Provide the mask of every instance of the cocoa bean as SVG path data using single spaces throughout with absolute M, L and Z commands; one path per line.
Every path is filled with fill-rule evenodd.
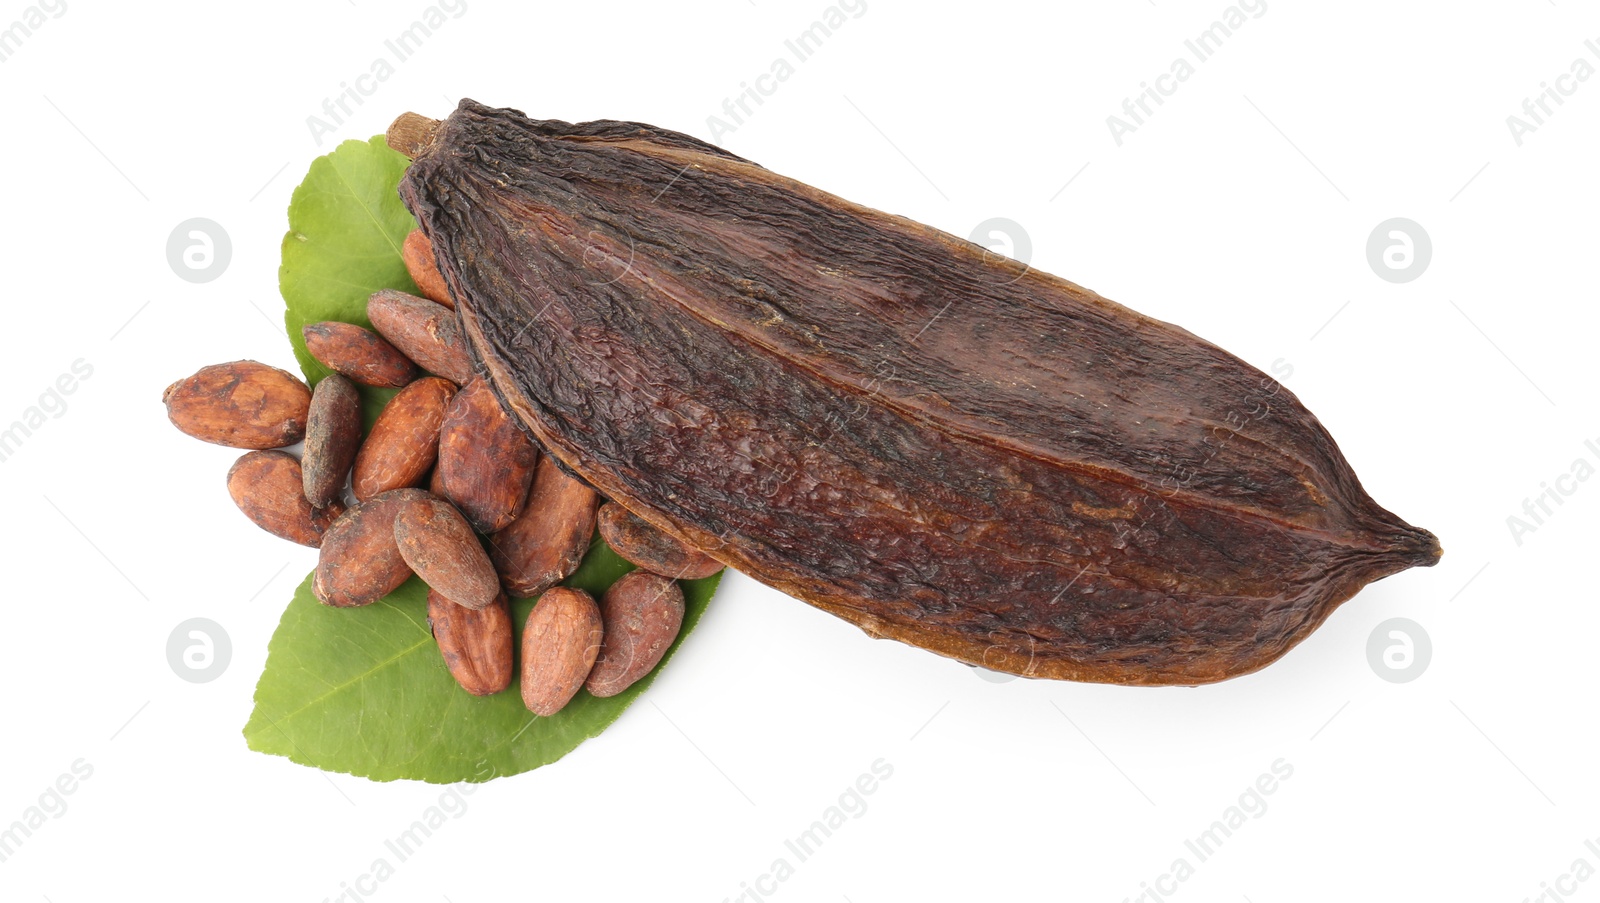
M 508 593 L 521 599 L 536 596 L 570 576 L 579 566 L 591 543 L 595 528 L 595 512 L 599 499 L 592 489 L 566 474 L 547 456 L 539 460 L 522 513 L 510 524 L 490 537 L 490 555 Z
M 456 387 L 448 381 L 437 377 L 426 377 L 412 383 L 395 395 L 379 415 L 355 459 L 351 488 L 357 500 L 364 500 L 386 490 L 419 485 L 436 460 L 439 428 Z
M 484 379 L 472 379 L 457 393 L 445 415 L 440 435 L 436 474 L 441 492 L 457 506 L 477 531 L 490 534 L 510 524 L 522 510 L 538 461 L 537 449 L 516 421 L 507 414 Z
M 387 288 L 370 296 L 367 308 L 368 318 L 379 333 L 414 362 L 429 372 L 463 385 L 474 376 L 473 363 L 465 341 L 460 334 L 456 312 L 430 300 Z
M 551 716 L 561 710 L 581 688 L 600 650 L 603 634 L 602 621 L 596 601 L 585 591 L 568 587 L 556 587 L 545 593 L 530 612 L 523 630 L 521 690 L 524 703 L 531 712 L 541 716 Z
M 261 528 L 278 537 L 315 548 L 320 546 L 328 529 L 345 510 L 342 502 L 334 501 L 324 506 L 313 506 L 304 495 L 301 464 L 289 453 L 277 450 L 250 451 L 239 458 L 228 471 L 227 483 L 230 496 L 242 512 Z
M 430 589 L 428 596 L 428 621 L 448 670 L 462 688 L 474 696 L 492 695 L 508 687 L 513 674 L 513 632 L 505 595 L 500 595 L 488 606 L 476 610 L 453 602 L 435 589 Z
M 204 367 L 194 374 L 167 387 L 162 395 L 170 421 L 184 433 L 211 443 L 242 449 L 269 449 L 292 445 L 303 439 L 312 392 L 303 381 L 285 371 L 253 361 L 244 360 Z
M 395 539 L 401 555 L 411 569 L 431 587 L 457 603 L 472 609 L 484 609 L 499 595 L 500 589 L 496 571 L 469 524 L 451 504 L 430 495 L 420 495 L 397 508 L 394 526 Z
M 394 521 L 399 508 L 408 501 L 428 495 L 421 489 L 398 489 L 381 493 L 350 508 L 333 523 L 324 534 L 313 582 L 313 594 L 325 604 L 336 607 L 352 607 L 370 604 L 393 592 L 413 574 L 401 554 L 395 540 Z
M 599 604 L 603 625 L 603 638 L 599 655 L 584 685 L 595 697 L 610 697 L 621 693 L 655 668 L 679 633 L 685 613 L 685 598 L 676 580 L 649 571 L 637 570 L 621 576 L 604 594 Z
M 335 321 L 325 321 L 304 325 L 302 332 L 308 352 L 327 367 L 363 385 L 397 388 L 409 384 L 417 375 L 416 365 L 391 344 L 375 333 L 354 324 Z
M 340 499 L 361 442 L 362 417 L 359 393 L 353 382 L 336 372 L 320 380 L 313 392 L 308 418 L 301 463 L 305 498 L 314 506 L 321 507 Z

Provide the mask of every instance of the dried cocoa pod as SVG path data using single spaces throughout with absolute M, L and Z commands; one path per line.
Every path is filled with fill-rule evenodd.
M 490 556 L 508 593 L 517 598 L 531 598 L 556 585 L 576 571 L 592 541 L 599 498 L 592 489 L 563 472 L 552 460 L 541 458 L 521 514 L 511 524 L 489 537 Z
M 329 368 L 363 385 L 398 388 L 409 384 L 417 375 L 416 365 L 391 344 L 375 333 L 357 325 L 338 321 L 325 321 L 304 325 L 302 331 L 308 353 Z
M 371 604 L 398 588 L 414 573 L 402 557 L 395 539 L 394 520 L 400 508 L 408 502 L 428 495 L 421 489 L 396 489 L 379 494 L 350 508 L 333 523 L 324 535 L 313 580 L 313 593 L 322 603 L 335 607 L 353 607 Z
M 453 602 L 435 589 L 430 589 L 428 596 L 428 621 L 448 670 L 463 689 L 475 696 L 491 695 L 508 687 L 514 671 L 513 650 L 513 631 L 506 598 L 501 594 L 488 606 L 476 610 Z
M 510 524 L 521 511 L 534 475 L 539 452 L 517 422 L 505 411 L 486 382 L 476 378 L 460 388 L 447 411 L 441 428 L 436 472 L 440 493 L 458 506 L 476 531 L 492 533 Z
M 629 562 L 653 572 L 679 579 L 696 579 L 708 577 L 722 569 L 721 562 L 687 546 L 633 514 L 615 502 L 607 502 L 599 507 L 597 518 L 600 535 L 617 554 Z
M 324 535 L 331 525 L 344 511 L 344 505 L 336 501 L 323 507 L 315 507 L 304 497 L 301 464 L 289 453 L 276 450 L 257 450 L 242 455 L 228 471 L 227 482 L 230 495 L 243 513 L 264 530 L 278 537 L 315 548 L 320 546 Z
M 473 364 L 467 344 L 460 332 L 456 312 L 430 300 L 394 290 L 384 289 L 370 295 L 367 308 L 368 317 L 377 331 L 410 359 L 427 371 L 462 385 L 474 377 Z
M 624 574 L 603 595 L 599 603 L 603 626 L 602 644 L 597 658 L 585 682 L 586 689 L 595 697 L 610 697 L 621 693 L 651 671 L 660 661 L 680 631 L 685 611 L 684 595 L 676 580 L 641 569 Z
M 204 367 L 192 375 L 168 386 L 162 393 L 170 421 L 186 434 L 211 443 L 242 449 L 270 449 L 293 445 L 303 438 L 312 393 L 303 381 L 285 371 L 253 361 L 244 360 Z
M 437 456 L 439 428 L 456 387 L 447 380 L 436 377 L 425 377 L 412 383 L 394 396 L 379 414 L 355 459 L 352 478 L 352 490 L 357 500 L 365 500 L 389 489 L 417 486 L 427 474 Z
M 301 462 L 304 497 L 315 507 L 327 506 L 340 498 L 361 442 L 362 419 L 359 392 L 351 380 L 337 373 L 322 378 L 313 391 L 308 417 Z
M 484 609 L 501 593 L 497 573 L 471 527 L 458 511 L 447 502 L 429 495 L 421 495 L 398 506 L 393 526 L 396 541 L 401 555 L 411 569 L 430 586 L 458 604 L 473 609 Z
M 1279 658 L 1368 582 L 1439 558 L 1438 540 L 1374 503 L 1325 429 L 1286 388 L 1249 364 L 1188 332 L 939 230 L 848 202 L 691 137 L 638 123 L 544 121 L 466 101 L 416 143 L 399 192 L 433 246 L 475 360 L 542 449 L 607 497 L 739 570 L 862 627 L 963 661 L 1030 676 L 1130 684 L 1201 684 L 1253 671 Z
M 442 276 L 435 263 L 431 244 L 421 230 L 413 230 L 402 243 L 402 256 L 409 274 L 423 297 L 453 310 L 455 304 L 450 297 Z
M 587 592 L 569 587 L 556 587 L 543 594 L 530 612 L 523 630 L 521 690 L 525 705 L 533 713 L 542 716 L 554 715 L 567 704 L 582 686 L 600 650 L 603 634 L 603 625 L 597 604 Z

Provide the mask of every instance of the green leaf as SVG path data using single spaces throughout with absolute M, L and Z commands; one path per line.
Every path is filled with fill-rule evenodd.
M 365 312 L 368 296 L 386 287 L 414 293 L 418 292 L 406 269 L 400 251 L 402 241 L 417 225 L 398 197 L 397 186 L 409 160 L 385 145 L 382 135 L 365 142 L 348 139 L 328 154 L 314 160 L 304 181 L 293 192 L 288 212 L 289 228 L 282 241 L 279 285 L 286 304 L 285 323 L 296 358 L 311 385 L 331 372 L 307 353 L 301 328 L 310 323 L 333 320 L 371 327 Z M 362 386 L 361 391 L 368 425 L 395 391 Z
M 702 615 L 721 575 L 681 583 L 687 604 L 683 628 L 657 669 L 618 696 L 601 699 L 582 691 L 555 716 L 537 717 L 524 708 L 516 680 L 509 689 L 488 697 L 472 697 L 458 686 L 447 670 L 426 622 L 426 586 L 416 577 L 381 602 L 358 609 L 336 609 L 320 604 L 310 592 L 311 575 L 300 585 L 269 645 L 268 663 L 255 692 L 255 709 L 244 730 L 250 748 L 326 770 L 344 772 L 376 780 L 413 779 L 437 783 L 478 782 L 523 772 L 555 761 L 607 727 L 650 684 Z M 569 583 L 597 594 L 631 567 L 599 541 Z M 520 634 L 533 600 L 513 600 L 512 617 L 520 648 Z
M 551 763 L 609 726 L 648 685 L 698 622 L 720 580 L 720 575 L 681 583 L 687 604 L 681 632 L 655 670 L 620 695 L 600 700 L 582 690 L 558 715 L 540 718 L 525 710 L 517 684 L 491 697 L 471 697 L 451 678 L 425 620 L 427 587 L 415 577 L 380 602 L 356 609 L 335 609 L 320 604 L 311 592 L 311 574 L 299 586 L 270 642 L 266 665 L 255 691 L 255 708 L 243 731 L 250 748 L 310 766 L 379 780 L 410 779 L 439 783 L 490 780 Z M 285 319 L 297 359 L 312 384 L 330 372 L 306 353 L 300 328 L 307 323 L 333 319 L 370 327 L 365 311 L 367 296 L 383 287 L 415 292 L 399 250 L 415 222 L 398 198 L 397 185 L 408 161 L 377 138 L 347 142 L 314 162 L 289 205 L 290 228 L 283 241 L 280 286 L 286 305 Z M 599 595 L 632 567 L 596 536 L 579 569 L 566 583 Z M 361 387 L 368 426 L 395 391 Z M 519 651 L 521 631 L 534 600 L 513 600 L 511 611 Z

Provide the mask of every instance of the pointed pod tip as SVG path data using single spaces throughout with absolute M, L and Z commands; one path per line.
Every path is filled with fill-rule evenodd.
M 386 131 L 385 140 L 390 148 L 410 158 L 416 158 L 432 144 L 440 122 L 413 112 L 405 112 L 396 118 Z
M 1403 553 L 1411 566 L 1426 567 L 1435 566 L 1442 556 L 1442 547 L 1437 537 L 1429 531 L 1416 528 L 1397 546 L 1397 550 Z

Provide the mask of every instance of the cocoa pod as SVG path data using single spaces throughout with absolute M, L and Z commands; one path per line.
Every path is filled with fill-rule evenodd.
M 453 602 L 435 589 L 430 589 L 428 596 L 428 622 L 448 670 L 462 688 L 474 696 L 490 695 L 508 688 L 514 671 L 513 650 L 513 631 L 506 598 L 501 594 L 488 606 L 476 610 Z
M 617 554 L 631 563 L 656 573 L 678 579 L 696 579 L 708 577 L 722 569 L 723 565 L 706 554 L 690 548 L 613 502 L 607 502 L 600 507 L 597 517 L 600 535 Z
M 474 376 L 473 364 L 468 347 L 459 330 L 457 315 L 453 310 L 430 300 L 394 290 L 384 288 L 370 296 L 367 307 L 368 317 L 377 331 L 410 359 L 427 371 L 462 386 Z
M 500 594 L 500 587 L 495 569 L 470 526 L 457 510 L 447 502 L 429 495 L 421 495 L 398 506 L 393 527 L 400 554 L 410 568 L 430 586 L 458 604 L 474 609 L 486 608 Z
M 603 638 L 599 654 L 585 682 L 586 689 L 595 697 L 610 697 L 621 693 L 656 667 L 680 631 L 685 612 L 685 596 L 676 581 L 666 576 L 636 569 L 622 576 L 604 593 L 599 603 L 603 626 Z
M 441 494 L 453 501 L 477 531 L 490 534 L 510 524 L 521 511 L 534 475 L 539 452 L 517 422 L 502 408 L 492 389 L 482 379 L 475 379 L 462 386 L 447 411 L 441 428 L 436 473 Z
M 351 489 L 358 500 L 365 500 L 389 489 L 417 486 L 427 474 L 437 456 L 439 428 L 456 387 L 449 381 L 435 377 L 425 377 L 412 383 L 395 395 L 379 414 L 355 458 Z
M 556 585 L 576 571 L 593 539 L 598 497 L 592 489 L 563 472 L 553 461 L 541 457 L 521 514 L 509 525 L 489 537 L 490 556 L 508 593 L 519 598 L 531 598 Z
M 301 464 L 289 453 L 276 450 L 250 451 L 239 458 L 228 471 L 227 483 L 230 496 L 242 512 L 261 528 L 278 537 L 315 548 L 320 546 L 327 529 L 345 511 L 341 502 L 315 507 L 304 496 Z
M 313 593 L 322 603 L 335 607 L 353 607 L 371 604 L 395 590 L 413 574 L 401 554 L 395 539 L 394 521 L 399 509 L 408 502 L 428 495 L 421 489 L 396 489 L 379 494 L 350 508 L 332 524 L 324 535 L 313 580 Z
M 207 442 L 242 449 L 270 449 L 293 445 L 304 437 L 311 393 L 305 383 L 288 372 L 253 361 L 244 360 L 207 366 L 166 388 L 162 396 L 170 421 L 184 433 Z
M 603 636 L 602 619 L 594 599 L 585 591 L 568 587 L 556 587 L 543 594 L 528 615 L 522 637 L 521 693 L 526 707 L 536 715 L 551 716 L 561 710 L 581 688 L 599 652 Z
M 435 262 L 431 245 L 426 236 L 419 230 L 413 230 L 402 243 L 402 255 L 407 271 L 417 286 L 422 297 L 449 308 L 454 309 L 454 302 L 450 297 L 444 280 Z
M 1287 388 L 1216 345 L 969 241 L 829 195 L 689 136 L 638 123 L 535 120 L 466 100 L 412 149 L 399 194 L 432 244 L 476 363 L 543 450 L 608 498 L 728 565 L 877 634 L 990 668 L 1024 675 L 1126 684 L 1201 684 L 1251 672 L 1281 657 L 1369 581 L 1439 559 L 1439 541 L 1373 502 L 1327 431 Z M 1196 285 L 1196 298 L 1225 287 Z
M 355 324 L 336 321 L 325 321 L 305 325 L 302 330 L 307 351 L 325 366 L 361 384 L 372 386 L 399 388 L 411 382 L 417 375 L 416 365 L 391 344 L 373 332 Z
M 301 462 L 304 496 L 315 507 L 327 506 L 340 498 L 361 442 L 362 419 L 359 392 L 351 380 L 337 373 L 322 378 L 313 391 L 308 417 Z

